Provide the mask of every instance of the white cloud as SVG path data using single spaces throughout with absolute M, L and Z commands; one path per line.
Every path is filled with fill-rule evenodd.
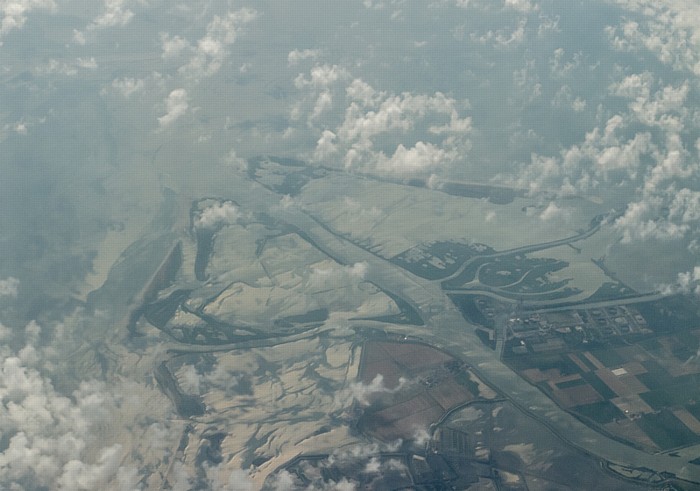
M 78 72 L 78 66 L 75 62 L 71 63 L 61 62 L 55 59 L 51 58 L 48 62 L 35 68 L 36 73 L 42 75 L 47 75 L 58 74 L 68 76 L 75 76 Z
M 306 49 L 302 50 L 296 49 L 289 52 L 288 57 L 288 66 L 295 66 L 301 61 L 309 59 L 313 60 L 317 59 L 320 54 L 320 51 L 316 49 Z
M 431 439 L 431 434 L 424 428 L 417 428 L 413 435 L 413 439 L 414 443 L 420 447 L 425 446 Z
M 323 91 L 318 97 L 315 104 L 313 111 L 310 117 L 312 119 L 318 119 L 324 112 L 328 110 L 332 107 L 333 101 L 330 91 Z
M 412 174 L 428 172 L 446 162 L 452 161 L 455 156 L 440 148 L 430 143 L 426 143 L 419 141 L 412 147 L 408 149 L 401 144 L 399 144 L 394 153 L 390 158 L 381 158 L 377 164 L 377 168 L 380 172 L 390 174 Z
M 566 51 L 562 48 L 557 48 L 554 52 L 553 56 L 549 59 L 550 73 L 551 76 L 556 79 L 563 79 L 572 75 L 584 62 L 584 57 L 583 53 L 579 51 L 574 53 L 571 57 L 566 57 Z
M 86 58 L 81 58 L 79 56 L 76 60 L 76 65 L 81 68 L 90 69 L 94 69 L 98 67 L 97 63 L 94 57 Z
M 609 87 L 609 91 L 614 95 L 634 100 L 640 98 L 643 100 L 648 100 L 654 81 L 654 76 L 649 72 L 644 72 L 628 75 L 618 82 L 612 83 Z
M 166 100 L 166 114 L 158 118 L 159 124 L 163 127 L 168 126 L 185 114 L 189 106 L 188 99 L 188 95 L 185 89 L 180 88 L 171 91 Z
M 665 241 L 683 238 L 690 229 L 688 224 L 678 223 L 660 218 L 664 200 L 661 196 L 646 196 L 639 200 L 628 204 L 624 214 L 613 222 L 614 227 L 623 232 L 622 243 L 628 243 L 637 240 L 655 239 Z
M 540 14 L 539 17 L 539 23 L 537 33 L 537 37 L 541 39 L 549 33 L 555 33 L 557 34 L 561 32 L 561 29 L 559 25 L 560 19 L 559 15 L 551 16 Z
M 185 39 L 178 36 L 171 36 L 166 33 L 161 33 L 162 59 L 171 59 L 179 57 L 183 51 L 190 48 L 190 43 Z
M 564 195 L 588 193 L 596 189 L 600 192 L 611 192 L 611 186 L 637 187 L 640 202 L 654 198 L 668 203 L 671 195 L 664 190 L 672 183 L 690 179 L 697 175 L 700 168 L 692 162 L 692 151 L 685 147 L 683 132 L 695 125 L 696 116 L 689 110 L 687 102 L 691 92 L 691 84 L 685 81 L 671 85 L 659 85 L 650 72 L 617 75 L 619 79 L 608 86 L 609 95 L 627 100 L 627 110 L 604 119 L 602 105 L 598 116 L 604 123 L 586 133 L 583 141 L 561 151 L 559 156 L 532 155 L 531 162 L 505 180 L 512 184 L 529 189 L 534 193 L 545 190 Z M 643 205 L 648 212 L 643 224 L 639 223 L 640 235 L 650 237 L 665 234 L 675 237 L 683 233 L 684 227 L 673 227 L 668 224 L 660 228 L 655 227 L 656 220 L 649 215 L 658 207 L 650 202 Z M 586 109 L 585 101 L 574 97 L 568 85 L 563 85 L 552 100 L 552 105 L 579 110 Z M 641 208 L 631 208 L 627 217 L 620 222 L 630 232 L 633 218 L 640 219 Z
M 14 333 L 13 332 L 10 328 L 0 323 L 0 341 L 5 342 L 6 342 L 12 338 Z
M 623 242 L 627 243 L 637 240 L 655 239 L 665 241 L 683 238 L 692 233 L 696 234 L 700 223 L 700 192 L 685 188 L 678 190 L 673 184 L 663 189 L 656 188 L 652 190 L 648 190 L 637 200 L 628 205 L 623 215 L 614 222 L 614 226 L 623 233 Z
M 0 280 L 0 297 L 7 297 L 16 298 L 18 294 L 19 280 L 13 277 L 9 277 L 3 280 Z
M 294 489 L 298 485 L 297 481 L 293 475 L 285 469 L 278 472 L 269 480 L 268 487 L 273 491 L 290 491 Z
M 224 225 L 230 225 L 235 223 L 241 216 L 239 209 L 232 203 L 227 201 L 222 203 L 216 203 L 204 209 L 196 219 L 195 224 L 198 227 L 208 229 L 212 229 Z
M 585 110 L 587 104 L 586 101 L 577 96 L 574 100 L 571 105 L 572 109 L 576 112 L 581 112 Z
M 609 0 L 638 15 L 640 22 L 624 19 L 621 25 L 608 27 L 607 31 L 611 44 L 616 49 L 626 51 L 646 50 L 652 53 L 663 63 L 677 70 L 684 70 L 700 76 L 700 24 L 697 20 L 700 16 L 700 5 L 693 1 L 683 0 Z
M 505 0 L 504 2 L 505 8 L 513 10 L 523 13 L 529 13 L 535 11 L 539 9 L 538 5 L 534 4 L 529 0 Z
M 693 290 L 696 294 L 700 293 L 700 266 L 695 266 L 692 271 L 684 272 L 678 274 L 678 284 L 681 290 L 685 293 L 688 293 Z
M 134 15 L 132 11 L 124 6 L 128 0 L 105 0 L 104 5 L 104 11 L 94 19 L 92 23 L 88 25 L 88 29 L 100 29 L 119 26 L 126 26 L 132 19 Z
M 327 160 L 331 156 L 338 152 L 335 142 L 337 138 L 336 134 L 329 130 L 324 130 L 317 142 L 315 151 L 314 152 L 314 160 L 319 161 Z
M 0 14 L 3 18 L 0 22 L 0 36 L 3 36 L 16 29 L 21 29 L 25 24 L 28 13 L 35 10 L 47 10 L 51 11 L 55 10 L 57 4 L 52 0 L 0 0 Z
M 21 483 L 24 489 L 49 488 L 64 490 L 80 490 L 103 489 L 122 483 L 134 486 L 139 482 L 133 480 L 135 469 L 121 467 L 124 452 L 119 444 L 102 441 L 103 435 L 95 432 L 96 427 L 107 426 L 122 400 L 121 392 L 125 387 L 109 387 L 98 381 L 83 381 L 70 399 L 56 392 L 50 379 L 42 375 L 40 364 L 46 363 L 51 351 L 39 346 L 40 325 L 32 321 L 26 326 L 24 334 L 25 346 L 16 356 L 4 347 L 0 349 L 0 399 L 4 402 L 0 407 L 0 432 L 7 437 L 7 445 L 0 453 L 0 487 L 9 486 L 13 483 Z M 134 386 L 127 389 L 133 393 Z
M 72 41 L 76 44 L 81 46 L 86 44 L 86 40 L 84 34 L 80 31 L 74 28 L 73 32 L 73 36 Z
M 696 295 L 700 296 L 700 266 L 694 266 L 691 270 L 679 273 L 677 276 L 676 282 L 672 284 L 664 284 L 659 286 L 658 290 L 667 295 L 677 294 L 679 293 L 688 294 L 692 293 Z
M 305 78 L 303 74 L 299 74 L 294 81 L 296 88 L 301 89 L 309 85 L 317 88 L 325 88 L 337 81 L 348 78 L 349 74 L 345 69 L 337 65 L 325 65 L 316 65 L 311 69 L 309 79 Z
M 127 77 L 122 79 L 116 79 L 112 81 L 112 88 L 119 92 L 122 96 L 127 98 L 136 93 L 140 92 L 144 89 L 145 83 L 143 79 L 136 79 Z
M 686 112 L 685 103 L 689 91 L 689 87 L 687 81 L 678 87 L 668 86 L 662 88 L 658 91 L 650 98 L 644 91 L 629 104 L 629 108 L 639 121 L 650 126 L 668 126 L 669 122 L 669 116 L 672 114 L 683 116 Z
M 179 371 L 178 376 L 178 382 L 181 389 L 187 394 L 198 395 L 200 394 L 200 376 L 194 366 L 187 364 L 185 368 Z
M 429 132 L 435 134 L 467 134 L 471 132 L 472 128 L 472 121 L 470 117 L 460 118 L 456 110 L 451 108 L 449 123 L 440 126 L 434 125 L 429 128 Z
M 386 387 L 384 383 L 384 379 L 382 374 L 377 374 L 373 380 L 368 384 L 361 382 L 352 382 L 349 387 L 336 396 L 336 398 L 344 401 L 343 404 L 347 406 L 354 400 L 364 406 L 368 406 L 371 402 L 372 395 L 381 394 L 393 394 L 403 389 L 410 382 L 403 378 L 399 379 L 399 384 L 393 388 Z
M 87 464 L 80 460 L 72 460 L 64 464 L 62 473 L 57 481 L 58 489 L 71 490 L 93 490 L 105 486 L 116 474 L 119 468 L 122 458 L 121 445 L 116 444 L 110 447 L 103 448 L 100 452 L 97 462 L 94 464 Z
M 241 469 L 236 469 L 232 471 L 226 471 L 224 465 L 214 466 L 205 466 L 204 467 L 207 479 L 207 489 L 226 491 L 253 491 L 255 486 L 248 473 Z
M 536 68 L 534 59 L 527 58 L 522 68 L 514 70 L 512 75 L 515 88 L 514 95 L 521 99 L 520 105 L 528 105 L 533 103 L 541 96 L 542 88 Z M 513 101 L 513 95 L 509 98 Z
M 318 65 L 312 68 L 308 77 L 301 73 L 294 82 L 298 89 L 309 95 L 292 105 L 292 118 L 299 120 L 306 118 L 307 125 L 319 132 L 313 161 L 336 165 L 341 161 L 346 168 L 394 174 L 431 173 L 437 168 L 451 164 L 470 150 L 471 144 L 468 138 L 472 131 L 472 118 L 459 114 L 469 107 L 468 101 L 458 101 L 439 92 L 432 95 L 406 93 L 398 94 L 376 90 L 361 79 L 353 79 L 347 86 L 348 71 L 336 65 Z M 378 139 L 386 149 L 388 141 L 395 141 L 390 153 L 375 148 Z M 339 120 L 335 101 L 343 101 L 345 106 L 343 118 Z M 316 122 L 323 116 L 323 124 Z
M 280 200 L 279 207 L 284 210 L 292 208 L 296 206 L 297 205 L 296 201 L 292 196 L 288 195 L 284 195 Z
M 358 444 L 348 445 L 334 451 L 327 458 L 302 467 L 307 482 L 303 482 L 296 476 L 288 471 L 283 469 L 276 473 L 267 480 L 264 489 L 279 491 L 287 491 L 301 489 L 308 491 L 353 491 L 359 489 L 383 489 L 387 487 L 387 482 L 400 476 L 405 479 L 410 476 L 407 466 L 400 460 L 396 458 L 387 458 L 386 454 L 394 453 L 398 451 L 402 443 L 400 439 L 394 442 L 382 444 Z M 333 478 L 320 471 L 329 468 L 337 469 L 346 476 L 340 478 Z M 362 474 L 361 478 L 357 475 L 358 471 Z
M 336 288 L 352 288 L 356 286 L 358 282 L 364 280 L 368 267 L 367 263 L 362 262 L 347 266 L 342 266 L 334 263 L 330 264 L 315 265 L 311 267 L 311 271 L 307 281 L 308 287 L 312 290 L 321 291 Z
M 223 16 L 215 15 L 207 26 L 205 35 L 199 39 L 194 49 L 194 53 L 187 64 L 180 68 L 180 72 L 189 78 L 198 79 L 211 76 L 218 72 L 229 54 L 228 47 L 235 42 L 241 29 L 257 17 L 257 12 L 249 8 L 243 8 L 238 10 L 229 12 Z M 178 50 L 186 47 L 180 39 L 173 45 L 164 46 L 164 54 L 168 48 L 173 55 Z
M 470 34 L 470 38 L 473 42 L 486 45 L 490 45 L 497 48 L 512 48 L 521 45 L 525 39 L 526 33 L 527 19 L 523 18 L 518 21 L 517 27 L 510 29 L 507 28 L 494 30 L 489 30 L 485 33 L 481 35 L 474 33 Z
M 539 218 L 544 221 L 558 220 L 566 218 L 568 214 L 565 210 L 560 207 L 553 201 L 548 204 L 548 206 L 539 214 Z
M 570 87 L 567 85 L 562 85 L 553 98 L 551 102 L 552 106 L 563 109 L 570 109 L 576 112 L 583 112 L 585 109 L 587 104 L 585 100 L 578 96 L 574 97 Z
M 235 149 L 231 149 L 228 154 L 224 157 L 223 162 L 225 165 L 234 170 L 240 172 L 246 172 L 248 169 L 248 162 L 244 159 L 238 156 Z

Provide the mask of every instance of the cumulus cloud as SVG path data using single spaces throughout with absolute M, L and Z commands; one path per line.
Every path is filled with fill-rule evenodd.
M 691 89 L 687 81 L 669 85 L 661 85 L 650 72 L 623 74 L 607 88 L 610 96 L 627 102 L 627 110 L 611 115 L 596 127 L 586 133 L 583 141 L 561 150 L 559 155 L 532 155 L 530 163 L 520 168 L 519 172 L 510 175 L 506 181 L 535 193 L 546 190 L 562 196 L 595 192 L 602 193 L 620 187 L 637 190 L 637 197 L 627 209 L 624 216 L 616 221 L 617 225 L 626 231 L 626 239 L 663 236 L 675 238 L 683 234 L 685 227 L 677 223 L 658 224 L 663 218 L 658 212 L 669 205 L 675 191 L 689 186 L 699 169 L 692 159 L 695 149 L 687 147 L 685 134 L 696 118 L 686 105 Z M 563 85 L 553 100 L 553 105 L 565 105 L 578 103 L 568 86 Z
M 442 163 L 453 160 L 456 155 L 452 155 L 445 150 L 430 143 L 426 143 L 419 141 L 412 147 L 407 149 L 400 143 L 391 157 L 387 158 L 382 155 L 377 165 L 377 169 L 383 173 L 392 174 L 408 174 L 423 173 L 429 171 L 437 167 Z M 352 162 L 346 162 L 348 163 L 352 166 Z
M 335 142 L 337 139 L 337 135 L 331 131 L 326 129 L 322 133 L 316 144 L 316 147 L 314 151 L 314 160 L 318 161 L 322 161 L 326 160 L 333 155 L 337 153 L 338 150 Z
M 562 219 L 567 218 L 568 214 L 566 210 L 560 207 L 553 201 L 545 207 L 539 215 L 539 218 L 544 221 L 548 221 Z
M 288 57 L 288 65 L 291 66 L 297 65 L 301 61 L 309 59 L 314 60 L 319 57 L 320 51 L 316 49 L 306 49 L 302 50 L 296 49 L 289 52 Z
M 381 453 L 393 453 L 399 450 L 403 443 L 400 439 L 392 442 L 374 443 L 363 443 L 344 447 L 334 450 L 329 459 L 331 463 L 335 461 L 341 461 L 364 458 L 370 458 L 378 455 Z
M 375 222 L 385 216 L 386 214 L 382 209 L 376 206 L 368 207 L 365 206 L 361 203 L 349 197 L 345 197 L 343 201 L 344 205 L 344 208 L 350 216 L 355 217 L 360 220 L 365 221 L 369 220 Z
M 417 446 L 422 447 L 426 445 L 430 441 L 432 437 L 430 433 L 424 428 L 417 428 L 413 435 L 413 441 Z
M 292 208 L 298 205 L 295 199 L 291 196 L 287 194 L 287 195 L 282 196 L 279 203 L 280 208 L 284 210 Z
M 527 19 L 523 18 L 518 21 L 517 25 L 513 28 L 507 28 L 492 30 L 488 30 L 485 34 L 471 33 L 470 38 L 473 42 L 481 44 L 490 45 L 496 48 L 513 48 L 520 45 L 524 42 L 526 34 Z
M 205 483 L 208 489 L 224 491 L 253 491 L 255 486 L 248 473 L 241 469 L 237 469 L 227 472 L 222 465 L 214 466 L 204 465 L 206 477 Z
M 320 117 L 325 111 L 331 108 L 333 104 L 333 100 L 330 91 L 323 91 L 318 97 L 314 106 L 313 111 L 310 117 L 312 119 L 316 119 Z
M 2 17 L 0 23 L 0 37 L 3 36 L 16 29 L 20 29 L 24 26 L 28 13 L 35 10 L 44 10 L 53 11 L 56 7 L 54 0 L 2 0 L 0 3 L 0 14 Z
M 88 29 L 100 29 L 121 26 L 126 26 L 132 19 L 134 15 L 130 9 L 126 8 L 127 0 L 105 0 L 103 12 L 96 17 L 90 25 L 88 25 Z
M 659 291 L 664 294 L 669 295 L 681 293 L 684 294 L 692 294 L 700 296 L 700 266 L 694 266 L 691 270 L 678 273 L 676 282 L 672 284 L 664 284 L 659 286 Z
M 353 287 L 360 281 L 364 279 L 367 273 L 368 265 L 364 262 L 360 262 L 347 266 L 343 266 L 333 263 L 324 263 L 312 266 L 308 279 L 308 285 L 310 289 L 319 291 L 337 288 Z
M 288 471 L 285 469 L 283 469 L 270 478 L 264 489 L 271 491 L 286 491 L 294 489 L 294 487 L 298 485 L 297 479 Z
M 244 159 L 238 156 L 235 149 L 231 149 L 227 155 L 223 158 L 223 163 L 230 168 L 240 172 L 246 172 L 248 169 L 248 162 Z
M 180 72 L 187 77 L 195 79 L 212 76 L 218 72 L 229 54 L 228 47 L 235 42 L 241 29 L 257 17 L 257 12 L 249 8 L 243 8 L 238 10 L 229 12 L 223 16 L 215 15 L 207 26 L 205 35 L 199 39 L 193 49 L 193 53 L 188 63 L 180 68 Z M 185 49 L 187 45 L 180 40 L 165 38 L 163 49 L 164 53 L 169 52 L 168 56 L 174 55 L 177 50 Z
M 190 48 L 190 43 L 185 39 L 178 36 L 171 36 L 166 33 L 161 33 L 162 59 L 173 59 L 179 57 L 182 52 Z
M 387 388 L 384 383 L 383 375 L 378 373 L 369 385 L 362 382 L 355 382 L 351 383 L 347 392 L 352 398 L 354 400 L 364 406 L 368 406 L 371 401 L 371 397 L 377 394 L 392 394 L 401 390 L 409 383 L 407 379 L 403 378 L 399 378 L 399 384 L 393 388 Z
M 347 70 L 337 65 L 317 65 L 312 68 L 310 72 L 310 76 L 307 79 L 303 74 L 299 74 L 295 79 L 294 83 L 297 88 L 301 89 L 307 86 L 312 86 L 315 88 L 325 88 L 337 81 L 348 78 L 349 74 Z
M 158 118 L 159 123 L 162 128 L 168 126 L 185 114 L 189 106 L 188 99 L 188 95 L 185 89 L 179 88 L 181 89 L 176 89 L 170 92 L 165 102 L 166 106 L 166 114 Z
M 200 228 L 209 229 L 213 229 L 223 225 L 230 225 L 235 223 L 239 219 L 241 215 L 238 207 L 231 202 L 216 203 L 204 209 L 195 220 L 195 225 Z
M 700 220 L 700 192 L 685 188 L 678 190 L 672 185 L 664 190 L 655 189 L 642 195 L 640 199 L 629 203 L 624 213 L 614 221 L 613 225 L 623 233 L 623 242 L 627 243 L 637 240 L 654 239 L 666 241 L 684 238 L 690 233 L 695 231 Z
M 81 46 L 86 44 L 86 40 L 83 32 L 80 31 L 74 28 L 73 33 L 72 41 L 76 44 Z
M 86 58 L 82 58 L 78 57 L 76 60 L 76 65 L 81 68 L 92 69 L 97 68 L 98 66 L 96 61 L 94 57 Z
M 41 327 L 32 321 L 26 327 L 24 333 L 25 347 L 16 355 L 5 348 L 0 349 L 0 398 L 4 402 L 0 407 L 0 432 L 7 437 L 7 444 L 0 454 L 0 487 L 15 483 L 21 489 L 35 489 L 43 487 L 64 490 L 87 490 L 128 485 L 135 490 L 138 483 L 134 469 L 121 467 L 124 452 L 119 444 L 104 442 L 93 432 L 96 426 L 108 424 L 111 416 L 120 404 L 121 396 L 109 389 L 104 383 L 94 380 L 81 382 L 70 398 L 57 393 L 50 379 L 41 374 L 39 363 L 45 362 L 46 353 L 38 356 Z
M 458 101 L 440 92 L 430 95 L 405 92 L 400 94 L 377 90 L 361 79 L 351 79 L 349 71 L 337 65 L 315 65 L 308 74 L 296 76 L 295 87 L 306 94 L 304 98 L 293 105 L 291 115 L 294 120 L 306 120 L 307 125 L 317 132 L 317 142 L 311 158 L 316 162 L 334 166 L 340 161 L 346 169 L 403 175 L 434 173 L 437 168 L 449 165 L 465 155 L 472 146 L 468 137 L 472 131 L 472 119 L 462 114 L 470 106 L 467 100 Z M 378 140 L 382 142 L 382 148 L 376 148 Z M 344 108 L 344 114 L 337 110 Z
M 116 474 L 120 466 L 120 462 L 122 458 L 122 450 L 121 445 L 116 444 L 110 447 L 103 448 L 100 452 L 97 462 L 93 464 L 87 464 L 80 460 L 72 460 L 64 464 L 63 471 L 57 481 L 58 489 L 75 490 L 88 490 L 97 489 L 107 484 Z
M 136 93 L 140 92 L 144 89 L 145 83 L 143 79 L 138 79 L 127 77 L 120 79 L 114 79 L 112 82 L 112 88 L 122 95 L 123 97 L 127 98 Z
M 529 0 L 505 0 L 504 5 L 507 9 L 511 9 L 523 13 L 529 13 L 535 11 L 539 9 L 538 5 L 534 4 Z
M 82 70 L 91 70 L 97 68 L 97 63 L 93 56 L 89 58 L 77 58 L 71 61 L 60 61 L 52 58 L 45 63 L 36 67 L 35 72 L 40 75 L 53 75 L 55 74 L 69 76 L 75 76 Z
M 568 57 L 566 56 L 566 52 L 564 48 L 556 48 L 553 55 L 549 60 L 550 74 L 554 79 L 562 79 L 570 75 L 582 65 L 584 56 L 581 51 L 575 52 L 572 56 Z
M 700 266 L 695 266 L 692 271 L 690 271 L 678 274 L 678 283 L 679 287 L 683 292 L 687 293 L 692 291 L 696 294 L 700 294 Z
M 188 394 L 199 395 L 200 393 L 200 376 L 197 372 L 196 368 L 192 365 L 186 365 L 178 374 L 178 383 L 183 391 Z
M 638 188 L 638 194 L 613 225 L 623 232 L 623 242 L 641 239 L 673 240 L 696 234 L 700 219 L 697 213 L 697 181 L 700 169 L 696 163 L 698 149 L 690 147 L 685 143 L 687 130 L 697 126 L 696 117 L 689 111 L 686 103 L 691 90 L 688 81 L 673 85 L 660 85 L 649 72 L 628 75 L 610 86 L 611 94 L 628 100 L 629 113 L 626 124 L 642 124 L 651 130 L 647 133 L 635 136 L 636 145 L 628 146 L 624 155 L 635 157 L 648 155 L 646 169 L 641 175 L 641 182 Z M 611 154 L 609 162 L 617 161 L 618 155 Z M 624 126 L 624 118 L 619 118 L 619 127 Z M 653 140 L 652 131 L 659 135 Z M 633 159 L 639 167 L 639 158 Z
M 13 277 L 9 277 L 3 280 L 0 280 L 0 297 L 7 297 L 16 298 L 18 294 L 19 280 Z
M 295 489 L 304 489 L 308 491 L 326 491 L 335 490 L 340 491 L 360 489 L 383 489 L 387 487 L 387 483 L 397 478 L 406 481 L 409 476 L 408 468 L 401 460 L 385 455 L 395 453 L 401 448 L 403 442 L 399 440 L 393 442 L 383 443 L 363 443 L 348 445 L 336 449 L 324 459 L 318 459 L 300 463 L 299 468 L 306 478 L 303 482 L 296 473 L 292 473 L 284 468 L 268 478 L 263 488 L 270 491 L 285 491 Z
M 551 102 L 552 106 L 564 109 L 566 108 L 571 109 L 575 112 L 583 112 L 586 108 L 587 102 L 579 96 L 574 96 L 569 85 L 563 85 L 555 94 Z
M 700 16 L 700 7 L 696 2 L 684 0 L 610 0 L 640 17 L 635 20 L 625 19 L 618 25 L 608 26 L 607 31 L 611 44 L 615 49 L 623 51 L 647 51 L 653 54 L 663 63 L 677 70 L 686 71 L 700 76 L 700 25 L 697 21 Z

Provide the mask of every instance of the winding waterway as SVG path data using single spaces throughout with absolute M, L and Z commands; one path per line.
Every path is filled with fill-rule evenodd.
M 273 216 L 302 230 L 315 246 L 342 264 L 368 263 L 367 279 L 381 288 L 401 297 L 418 311 L 424 322 L 422 327 L 396 325 L 396 330 L 417 337 L 457 356 L 475 368 L 479 375 L 501 392 L 520 409 L 544 424 L 569 444 L 589 454 L 614 463 L 634 468 L 645 468 L 660 472 L 668 472 L 688 481 L 700 482 L 700 467 L 670 455 L 646 453 L 600 434 L 560 408 L 542 392 L 521 378 L 500 361 L 496 353 L 484 345 L 476 335 L 474 327 L 466 322 L 441 288 L 439 283 L 421 278 L 367 251 L 338 235 L 298 208 L 279 208 L 280 196 L 258 186 L 243 188 L 234 197 L 245 206 L 252 206 L 256 209 L 267 208 Z M 590 229 L 580 235 L 543 245 L 546 246 L 558 245 L 589 236 L 599 228 L 595 222 Z M 535 250 L 543 246 L 534 244 L 518 249 Z

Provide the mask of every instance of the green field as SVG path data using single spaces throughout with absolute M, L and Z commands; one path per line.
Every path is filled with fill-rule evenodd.
M 700 442 L 700 437 L 691 431 L 669 411 L 665 409 L 657 413 L 643 415 L 637 423 L 645 432 L 660 448 L 665 450 L 678 447 L 695 444 Z
M 623 413 L 613 404 L 609 400 L 599 402 L 575 407 L 575 412 L 592 420 L 600 424 L 605 424 L 613 421 L 617 419 L 625 417 Z

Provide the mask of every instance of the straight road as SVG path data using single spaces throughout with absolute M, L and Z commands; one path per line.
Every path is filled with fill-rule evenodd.
M 459 357 L 475 368 L 479 375 L 496 388 L 522 410 L 547 426 L 565 441 L 583 451 L 613 463 L 636 468 L 644 467 L 659 472 L 669 472 L 684 480 L 700 482 L 700 467 L 678 458 L 667 455 L 646 453 L 600 434 L 557 406 L 551 399 L 516 374 L 501 361 L 496 353 L 484 346 L 475 333 L 474 326 L 468 324 L 442 291 L 438 283 L 423 279 L 371 253 L 335 234 L 298 209 L 282 210 L 277 218 L 292 224 L 305 232 L 315 245 L 332 257 L 344 264 L 368 263 L 367 279 L 384 289 L 399 296 L 416 308 L 426 325 L 418 328 L 406 328 L 402 330 Z
M 272 217 L 295 227 L 321 250 L 342 264 L 367 263 L 367 280 L 400 297 L 414 307 L 421 316 L 426 325 L 420 327 L 396 326 L 396 330 L 417 337 L 462 359 L 474 368 L 477 373 L 523 411 L 547 426 L 563 440 L 587 453 L 610 462 L 633 468 L 645 468 L 660 472 L 668 472 L 683 480 L 700 483 L 700 467 L 689 463 L 684 459 L 661 454 L 652 455 L 600 434 L 560 408 L 538 389 L 521 378 L 503 363 L 494 352 L 483 345 L 476 335 L 474 326 L 467 323 L 441 289 L 440 283 L 421 278 L 367 251 L 338 235 L 296 206 L 286 207 L 280 205 L 281 196 L 247 179 L 241 179 L 239 174 L 236 179 L 221 179 L 217 182 L 209 182 L 206 189 L 211 196 L 213 191 L 236 200 L 244 210 L 265 211 Z M 592 235 L 600 226 L 594 222 L 590 229 L 576 236 L 537 245 L 531 245 L 500 253 L 526 252 L 569 243 Z

